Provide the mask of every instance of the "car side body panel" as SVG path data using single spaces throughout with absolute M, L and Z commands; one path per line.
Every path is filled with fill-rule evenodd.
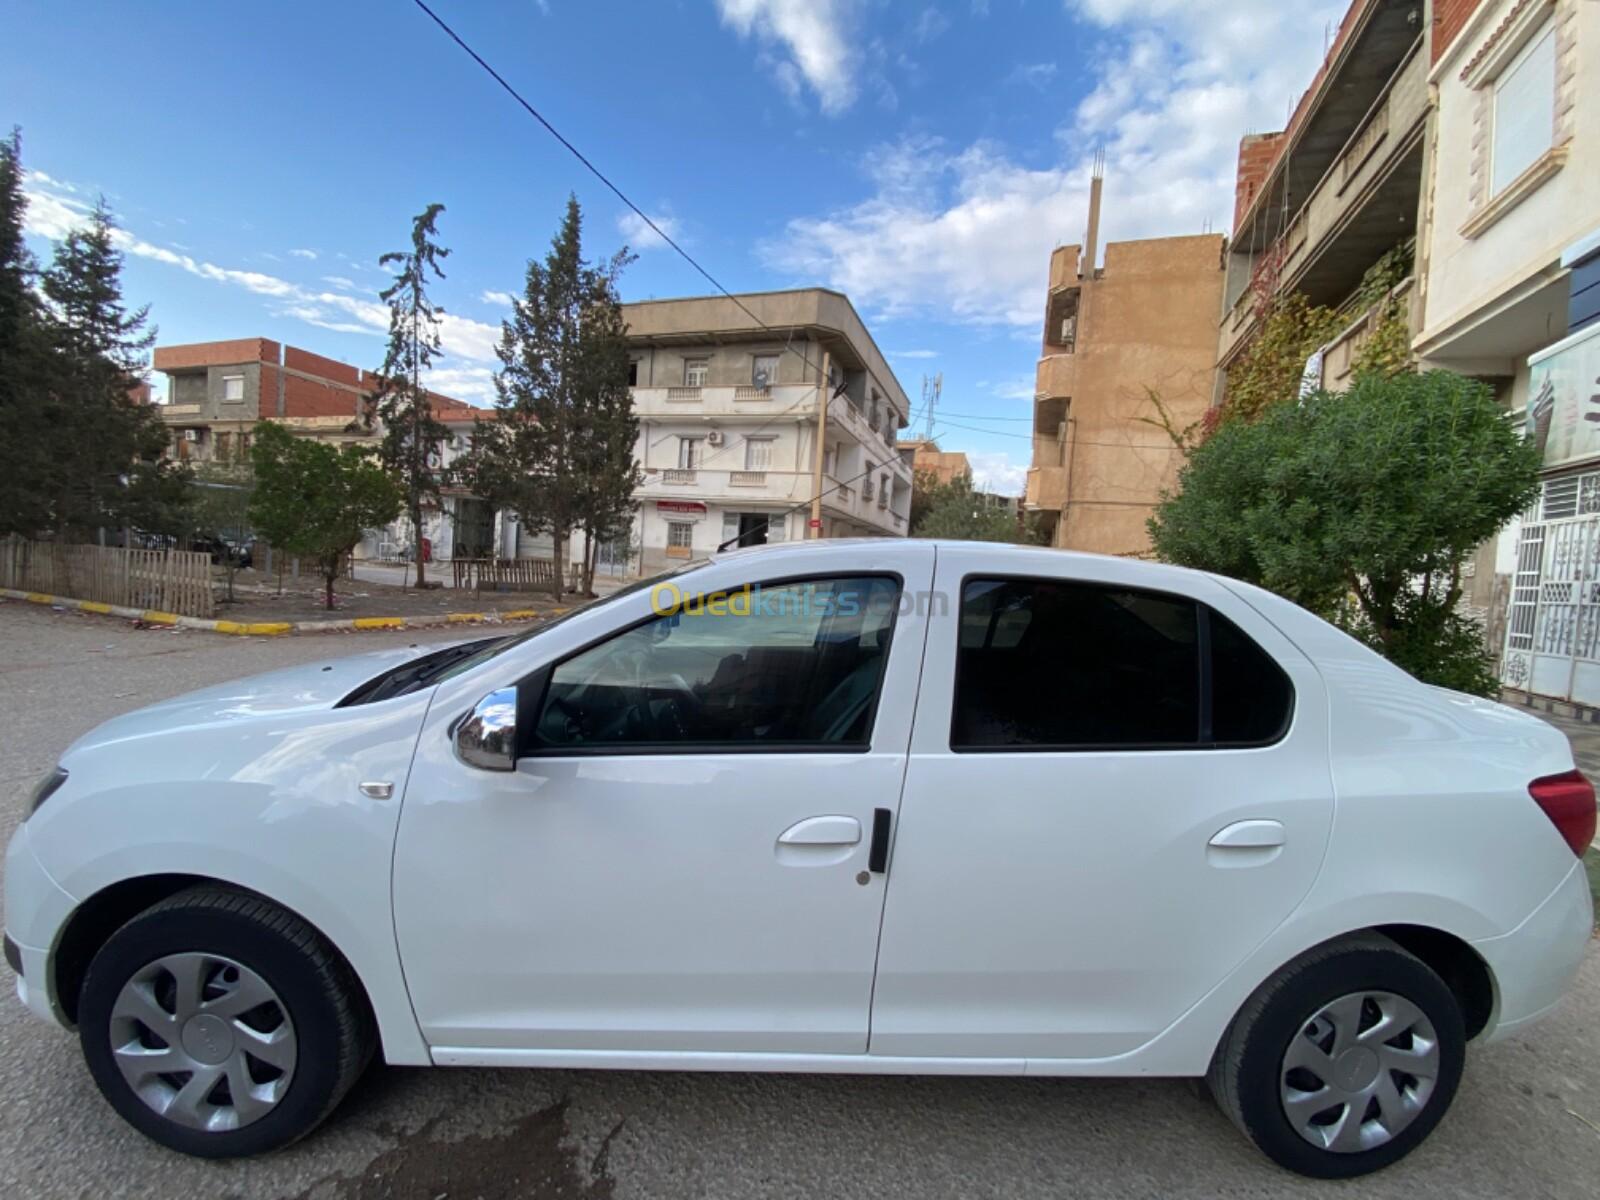
M 399 813 L 398 799 L 370 799 L 358 787 L 362 782 L 392 781 L 397 796 L 405 781 L 430 693 L 424 692 L 356 709 L 328 709 L 325 700 L 215 720 L 162 725 L 141 717 L 104 736 L 84 740 L 63 758 L 69 780 L 27 823 L 28 843 L 56 886 L 79 903 L 113 884 L 140 876 L 179 874 L 201 876 L 255 891 L 299 914 L 322 932 L 347 959 L 366 988 L 380 1031 L 385 1058 L 393 1064 L 420 1065 L 430 1061 L 410 1006 L 393 934 L 389 871 Z

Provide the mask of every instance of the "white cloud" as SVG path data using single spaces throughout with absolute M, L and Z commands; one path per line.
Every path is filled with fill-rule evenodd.
M 508 307 L 512 304 L 513 298 L 510 292 L 486 289 L 480 293 L 479 300 L 485 303 Z
M 911 27 L 912 37 L 919 42 L 926 43 L 939 37 L 950 28 L 950 19 L 938 9 L 932 6 L 923 9 Z
M 667 243 L 636 212 L 626 211 L 618 218 L 617 227 L 633 251 L 644 251 L 664 247 Z M 675 218 L 651 213 L 650 219 L 665 235 L 676 241 L 680 238 L 680 224 Z
M 493 404 L 495 397 L 493 382 L 494 369 L 486 366 L 448 367 L 435 369 L 429 376 L 428 386 L 434 390 L 451 397 L 486 407 Z
M 344 276 L 332 275 L 322 276 L 322 281 L 346 290 L 355 290 L 357 284 L 352 280 Z
M 891 357 L 906 359 L 931 359 L 939 357 L 939 352 L 931 349 L 915 349 L 904 351 L 896 351 L 891 353 Z
M 290 256 L 312 261 L 317 260 L 319 256 L 317 251 L 306 248 L 292 248 L 287 252 Z
M 1036 382 L 1032 375 L 1014 380 L 980 385 L 988 388 L 991 394 L 1001 399 L 1010 400 L 1033 400 L 1036 393 Z
M 1040 91 L 1044 90 L 1056 76 L 1058 68 L 1056 62 L 1043 62 L 1031 64 L 1017 64 L 1006 78 L 1008 83 L 1028 86 Z
M 745 38 L 751 37 L 781 56 L 772 60 L 772 69 L 779 86 L 793 99 L 798 97 L 802 81 L 815 93 L 824 113 L 835 114 L 845 111 L 856 98 L 855 71 L 858 60 L 848 28 L 856 0 L 715 0 L 723 23 Z
M 979 490 L 1007 496 L 1021 495 L 1025 491 L 1027 464 L 1013 462 L 1010 455 L 1004 452 L 983 452 L 967 451 L 967 457 L 971 466 L 974 485 Z
M 269 312 L 333 331 L 382 337 L 388 333 L 389 309 L 377 301 L 337 291 L 317 290 L 269 274 L 219 265 L 145 240 L 127 229 L 118 229 L 115 239 L 119 248 L 128 255 L 175 267 L 195 277 L 238 288 L 273 300 Z M 438 331 L 447 362 L 433 376 L 457 382 L 458 391 L 433 382 L 437 390 L 466 399 L 492 397 L 491 370 L 500 333 L 500 327 L 447 312 L 441 315 Z M 33 235 L 58 240 L 88 220 L 88 206 L 74 199 L 64 185 L 37 172 L 30 172 L 23 190 L 27 204 L 24 230 Z M 324 279 L 337 287 L 355 287 L 348 278 L 333 276 Z M 468 366 L 449 363 L 449 358 L 465 359 Z
M 958 148 L 932 138 L 909 138 L 875 149 L 862 162 L 871 189 L 865 199 L 839 210 L 792 219 L 783 235 L 759 247 L 765 262 L 799 280 L 824 282 L 844 290 L 879 317 L 937 314 L 975 325 L 1008 326 L 1030 336 L 1040 321 L 1049 254 L 1055 245 L 1082 241 L 1093 154 L 1103 145 L 1107 162 L 1101 241 L 1201 233 L 1206 224 L 1223 233 L 1230 226 L 1238 141 L 1247 131 L 1281 127 L 1292 101 L 1309 85 L 1322 55 L 1325 25 L 1343 14 L 1344 0 L 1286 4 L 1279 0 L 1237 0 L 1224 11 L 1188 0 L 1064 0 L 1068 8 L 1103 31 L 1105 44 L 1082 59 L 1094 67 L 1093 87 L 1058 136 L 1055 161 L 1038 165 L 1022 162 L 1004 146 L 983 140 Z

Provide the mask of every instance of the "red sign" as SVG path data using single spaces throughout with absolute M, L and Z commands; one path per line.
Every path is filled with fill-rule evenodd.
M 822 526 L 822 520 L 813 518 L 808 521 L 808 527 L 815 529 L 820 529 Z
M 663 499 L 656 502 L 659 512 L 705 515 L 707 510 L 705 503 L 692 501 Z

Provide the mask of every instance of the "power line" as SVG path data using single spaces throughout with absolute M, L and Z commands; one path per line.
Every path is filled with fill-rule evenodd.
M 1171 444 L 1164 444 L 1132 442 L 1106 442 L 1081 439 L 1069 439 L 1069 444 L 1121 449 L 1137 449 L 1178 451 L 1182 448 Z M 940 417 L 937 423 L 971 431 L 983 433 L 993 436 L 1003 436 L 1032 441 L 1035 435 L 1012 433 L 1008 431 L 989 429 L 947 421 Z
M 425 14 L 508 94 L 596 178 L 720 293 L 735 304 L 760 328 L 776 337 L 779 331 L 762 320 L 669 235 L 526 99 L 423 0 L 412 0 Z M 786 344 L 785 349 L 799 357 L 809 367 L 816 367 L 802 351 Z
M 722 295 L 731 301 L 761 329 L 777 338 L 779 331 L 762 320 L 669 235 L 524 97 L 423 0 L 412 0 L 422 11 L 511 97 L 613 194 Z M 782 349 L 797 356 L 811 370 L 821 371 L 804 352 L 792 345 L 794 330 L 791 326 Z M 808 401 L 804 398 L 776 413 L 745 437 L 758 433 Z M 732 447 L 731 443 L 709 455 L 702 461 L 709 461 Z M 824 379 L 819 386 L 825 390 L 831 388 L 831 381 Z
M 840 481 L 799 503 L 778 513 L 769 515 L 768 520 L 769 527 L 772 519 L 785 517 L 801 509 L 807 508 L 817 501 L 861 478 L 871 475 L 882 469 L 883 464 L 874 464 L 850 479 Z M 738 535 L 719 544 L 717 548 L 718 552 L 734 547 L 749 534 Z

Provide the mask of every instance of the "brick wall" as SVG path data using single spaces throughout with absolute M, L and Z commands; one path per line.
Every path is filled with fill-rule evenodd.
M 255 362 L 278 362 L 281 347 L 274 340 L 259 338 L 236 339 L 237 340 L 159 347 L 154 350 L 153 366 L 157 370 L 176 370 Z
M 328 416 L 347 416 L 353 419 L 360 413 L 361 394 L 336 383 L 323 383 L 293 374 L 285 374 L 285 416 L 289 418 Z
M 1236 228 L 1256 196 L 1276 160 L 1277 152 L 1286 134 L 1282 131 L 1273 133 L 1249 135 L 1241 139 L 1238 157 L 1234 222 Z
M 279 379 L 280 371 L 276 366 L 264 364 L 261 368 L 258 413 L 258 418 L 265 419 L 276 417 Z
M 1431 63 L 1437 63 L 1447 50 L 1466 23 L 1480 5 L 1481 0 L 1433 0 L 1433 24 L 1431 44 Z
M 290 346 L 285 348 L 283 364 L 290 369 L 355 387 L 362 386 L 363 380 L 361 371 L 353 366 Z

